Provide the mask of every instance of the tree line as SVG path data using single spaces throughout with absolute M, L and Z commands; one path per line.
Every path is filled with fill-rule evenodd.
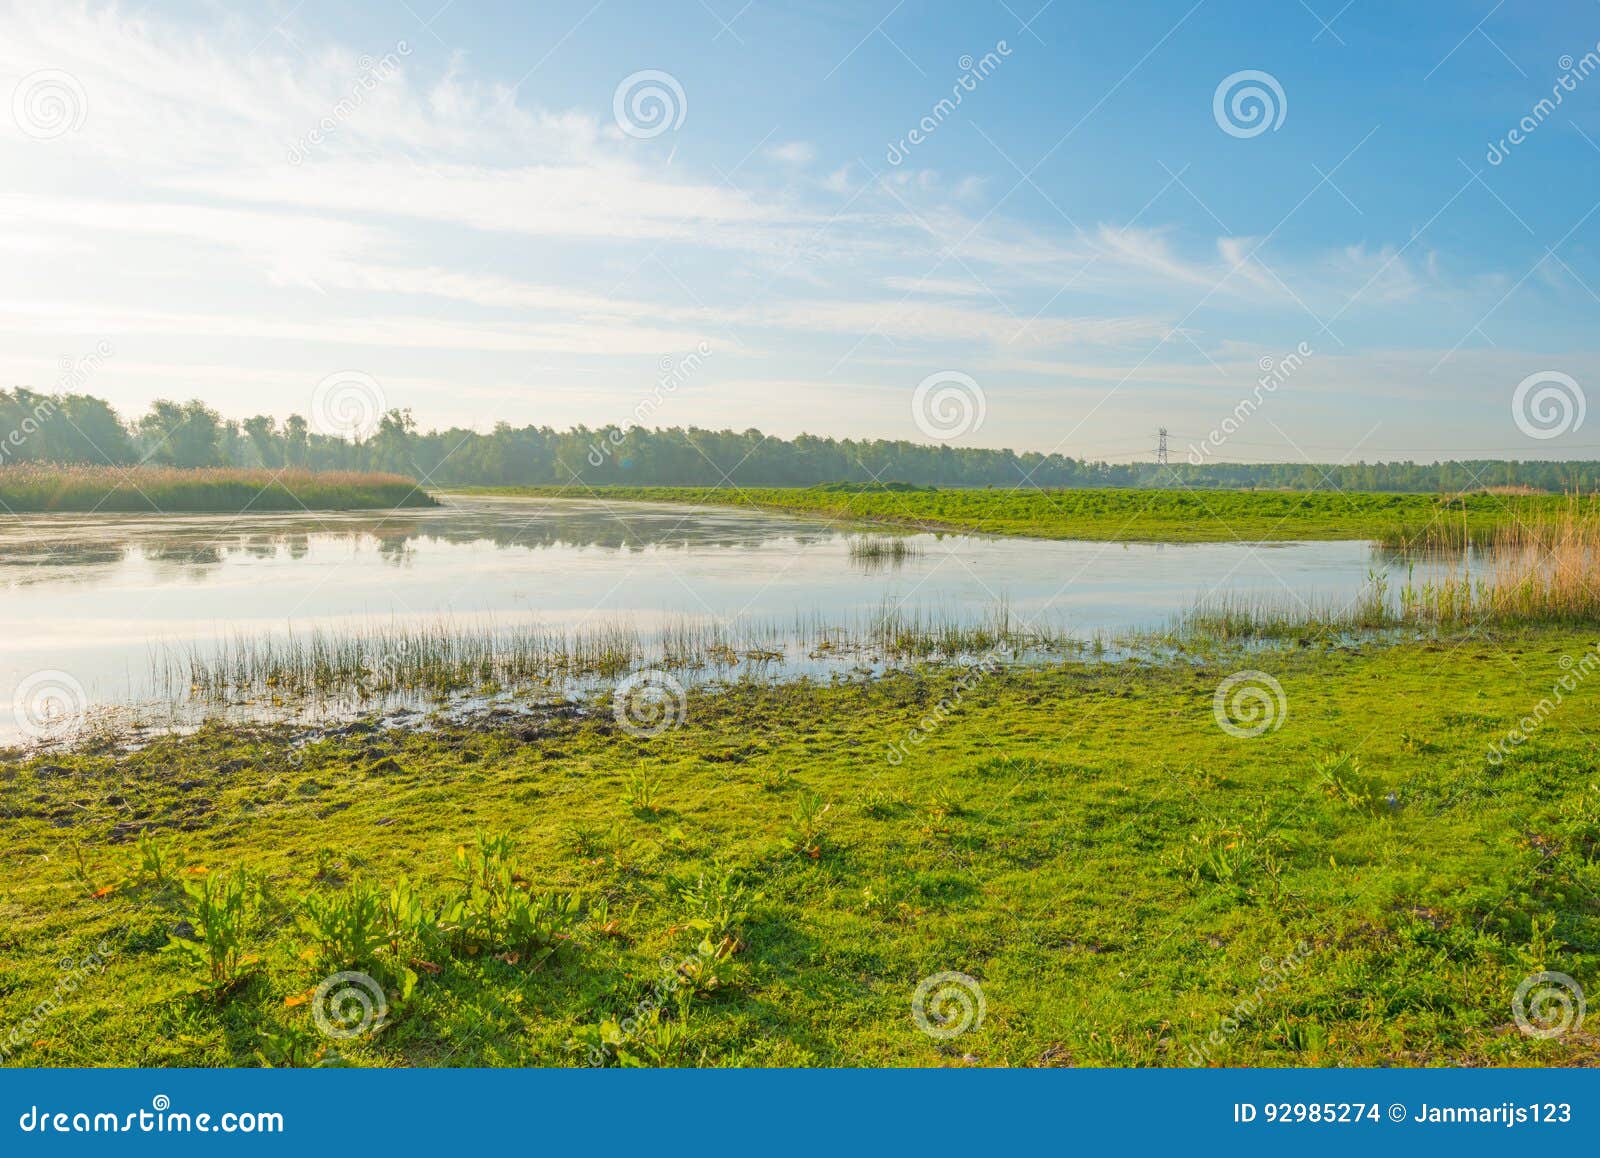
M 1342 464 L 1114 464 L 1066 455 L 931 445 L 900 440 L 769 437 L 754 429 L 575 427 L 567 430 L 500 423 L 487 433 L 461 428 L 421 431 L 405 409 L 383 413 L 364 438 L 319 433 L 303 416 L 226 419 L 199 400 L 154 402 L 145 414 L 127 420 L 102 399 L 79 393 L 45 394 L 19 388 L 0 392 L 0 465 L 39 462 L 131 465 L 146 462 L 179 467 L 220 466 L 392 471 L 438 486 L 571 484 L 787 486 L 894 483 L 943 487 L 1193 487 L 1428 492 L 1499 486 L 1555 491 L 1600 489 L 1600 462 L 1487 460 Z

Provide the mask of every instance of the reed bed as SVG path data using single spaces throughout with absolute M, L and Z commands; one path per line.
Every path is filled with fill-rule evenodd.
M 347 631 L 315 629 L 304 633 L 232 637 L 214 648 L 193 648 L 175 661 L 169 656 L 158 662 L 157 677 L 170 688 L 185 679 L 192 694 L 211 700 L 265 693 L 277 698 L 343 696 L 376 699 L 414 693 L 437 695 L 461 690 L 596 676 L 603 678 L 625 673 L 642 653 L 641 640 L 633 629 L 619 622 L 571 632 L 556 632 L 533 627 L 503 630 L 490 625 L 459 625 L 443 620 L 421 625 L 398 624 Z
M 1352 634 L 1398 628 L 1451 629 L 1600 623 L 1600 520 L 1586 503 L 1572 503 L 1565 511 L 1520 522 L 1507 530 L 1496 545 L 1431 551 L 1429 562 L 1447 565 L 1419 581 L 1414 574 L 1394 589 L 1383 572 L 1373 571 L 1358 598 L 1345 602 L 1230 596 L 1208 600 L 1163 632 L 1143 639 L 1175 642 L 1243 640 Z
M 152 466 L 120 467 L 29 463 L 0 467 L 0 509 L 20 513 L 60 512 L 181 513 L 305 510 L 386 509 L 435 505 L 435 500 L 412 480 L 395 474 L 342 471 L 260 470 L 225 468 L 184 469 Z
M 904 537 L 888 535 L 864 535 L 851 539 L 849 546 L 850 559 L 858 561 L 886 563 L 900 563 L 908 559 L 921 556 L 924 552 L 921 546 Z
M 1600 496 L 1573 494 L 1564 497 L 1512 495 L 1498 497 L 1486 507 L 1480 496 L 1462 496 L 1439 500 L 1437 509 L 1426 523 L 1397 526 L 1375 537 L 1382 546 L 1404 551 L 1430 551 L 1497 550 L 1549 546 L 1568 540 L 1577 526 L 1600 526 Z
M 624 620 L 568 631 L 441 620 L 425 624 L 396 623 L 348 629 L 233 637 L 218 645 L 164 651 L 151 659 L 153 679 L 171 695 L 188 695 L 212 702 L 346 698 L 362 702 L 568 685 L 615 679 L 642 666 L 677 671 L 761 670 L 800 660 L 891 664 L 1063 647 L 1067 637 L 1058 629 L 1022 624 L 1003 604 L 975 617 L 883 606 L 843 623 L 802 615 L 790 622 L 742 621 L 732 624 L 680 617 L 647 634 Z
M 1441 577 L 1419 586 L 1409 586 L 1401 592 L 1401 618 L 1406 621 L 1449 626 L 1487 622 L 1499 625 L 1546 623 L 1600 623 L 1600 531 L 1592 521 L 1574 521 L 1560 528 L 1541 528 L 1542 538 L 1494 551 L 1474 574 L 1464 565 L 1460 574 Z

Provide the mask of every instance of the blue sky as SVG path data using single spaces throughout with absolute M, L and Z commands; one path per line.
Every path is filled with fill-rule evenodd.
M 1600 3 L 1304 3 L 800 2 L 409 3 L 372 4 L 5 5 L 0 11 L 0 86 L 14 98 L 0 132 L 1 372 L 11 385 L 80 388 L 136 410 L 156 396 L 202 396 L 228 414 L 305 412 L 331 374 L 430 424 L 628 422 L 648 397 L 648 422 L 1003 445 L 1119 460 L 1148 457 L 1161 424 L 1179 451 L 1236 418 L 1206 452 L 1215 461 L 1592 456 L 1600 429 L 1567 416 L 1530 434 L 1512 410 L 1517 385 L 1533 375 L 1573 397 L 1599 381 L 1600 103 Z M 1224 79 L 1248 69 L 1271 76 L 1277 127 L 1219 123 L 1214 99 Z M 671 106 L 670 126 L 623 124 L 616 114 L 619 85 L 648 70 Z M 916 387 L 933 375 L 982 401 L 954 428 L 915 411 Z M 1264 395 L 1258 379 L 1303 344 L 1309 351 Z

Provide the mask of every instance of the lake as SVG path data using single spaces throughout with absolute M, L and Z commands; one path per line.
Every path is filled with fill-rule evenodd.
M 1404 579 L 1403 566 L 1363 542 L 1184 544 L 1107 543 L 921 534 L 902 536 L 910 555 L 896 560 L 852 555 L 866 529 L 759 512 L 576 500 L 447 496 L 439 508 L 387 512 L 177 516 L 23 516 L 0 519 L 0 629 L 7 644 L 0 659 L 0 688 L 38 697 L 54 680 L 96 708 L 119 706 L 156 714 L 175 709 L 172 667 L 234 639 L 449 622 L 496 630 L 538 626 L 558 633 L 627 622 L 646 638 L 682 622 L 723 624 L 736 634 L 759 625 L 767 638 L 802 631 L 797 621 L 861 622 L 889 608 L 977 623 L 1004 603 L 1014 619 L 1047 624 L 1077 639 L 1162 626 L 1203 599 L 1224 595 L 1319 604 L 1354 600 L 1374 569 Z M 785 650 L 811 672 L 852 666 L 844 657 L 806 661 L 801 647 Z M 0 738 L 19 738 L 14 712 L 0 715 Z M 232 710 L 258 711 L 264 706 L 233 703 Z M 191 720 L 201 707 L 176 705 Z

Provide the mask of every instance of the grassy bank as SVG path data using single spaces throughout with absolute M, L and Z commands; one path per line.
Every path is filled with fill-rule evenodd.
M 1540 1041 L 1516 1031 L 1512 995 L 1530 973 L 1556 969 L 1590 985 L 1600 964 L 1600 795 L 1593 772 L 1600 683 L 1586 684 L 1593 632 L 1550 632 L 1359 652 L 1270 651 L 1207 667 L 1089 667 L 900 676 L 860 685 L 752 687 L 689 697 L 682 726 L 650 738 L 625 733 L 607 711 L 435 732 L 355 730 L 291 750 L 280 732 L 216 727 L 126 753 L 88 751 L 0 761 L 0 1026 L 9 1064 L 575 1064 L 1368 1065 L 1595 1064 L 1600 1050 L 1588 1031 Z M 341 970 L 375 977 L 389 1012 L 374 1032 L 333 1039 L 315 1029 L 318 982 Z M 1267 671 L 1283 688 L 1268 729 L 1251 739 L 1224 731 L 1213 712 L 1218 684 L 1239 666 Z M 918 1030 L 911 1006 L 920 981 L 964 973 L 983 993 L 983 1022 L 943 1038 Z M 927 1005 L 931 1029 L 948 1034 L 955 1022 L 968 981 L 945 980 Z M 1488 749 L 1535 713 L 1528 739 L 1491 763 Z M 1536 708 L 1564 676 L 1574 683 L 1551 712 Z
M 383 509 L 434 505 L 434 500 L 413 481 L 400 475 L 376 473 L 144 467 L 123 468 L 77 466 L 23 465 L 0 468 L 0 513 L 81 512 L 128 513 L 177 513 L 367 509 Z
M 1450 497 L 1429 494 L 1101 489 L 1041 490 L 868 490 L 841 488 L 625 488 L 537 487 L 533 488 L 472 488 L 464 493 L 506 494 L 749 507 L 843 519 L 876 521 L 917 528 L 1067 539 L 1188 542 L 1245 540 L 1370 539 L 1394 546 L 1452 546 L 1493 544 L 1525 522 L 1558 513 L 1574 502 L 1567 497 L 1476 493 Z M 1588 498 L 1581 505 L 1590 515 L 1600 512 L 1600 503 Z

